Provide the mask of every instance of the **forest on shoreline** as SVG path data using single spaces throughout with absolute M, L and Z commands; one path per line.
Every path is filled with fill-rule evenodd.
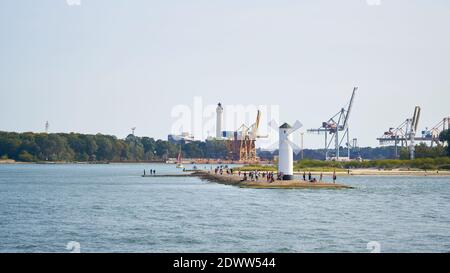
M 56 162 L 138 162 L 161 161 L 177 157 L 180 149 L 184 158 L 197 159 L 201 158 L 216 159 L 227 159 L 227 148 L 225 142 L 220 140 L 198 141 L 178 145 L 164 140 L 158 140 L 148 137 L 140 137 L 130 134 L 124 139 L 120 139 L 114 136 L 99 134 L 94 135 L 74 133 L 57 133 L 53 134 L 28 132 L 24 133 L 6 132 L 0 131 L 0 160 L 14 160 L 18 162 L 43 162 L 47 161 Z M 304 149 L 304 159 L 296 164 L 312 165 L 308 167 L 384 167 L 400 167 L 415 166 L 413 162 L 408 162 L 408 152 L 406 148 L 400 149 L 400 159 L 392 160 L 395 156 L 394 147 L 380 147 L 374 148 L 366 147 L 352 150 L 351 158 L 364 158 L 363 162 L 353 161 L 345 163 L 337 162 L 323 162 L 324 150 L 320 149 Z M 430 169 L 449 164 L 445 159 L 450 156 L 450 148 L 440 145 L 428 147 L 424 144 L 418 144 L 416 148 L 416 159 L 422 162 L 416 164 L 425 168 L 430 167 Z M 258 156 L 262 159 L 271 161 L 279 153 L 275 151 L 265 151 L 258 149 Z M 448 129 L 441 134 L 441 140 L 448 143 L 450 136 Z M 295 160 L 300 160 L 300 154 L 295 154 Z
M 50 134 L 42 133 L 20 133 L 0 132 L 0 159 L 10 159 L 21 162 L 40 162 L 44 161 L 61 162 L 128 162 L 151 161 L 159 161 L 176 157 L 180 150 L 180 146 L 164 140 L 158 140 L 148 137 L 138 137 L 131 134 L 124 139 L 119 139 L 115 136 L 98 134 L 94 135 L 71 133 L 68 134 L 64 133 Z M 224 143 L 219 141 L 198 142 L 200 141 L 181 145 L 182 153 L 185 158 L 210 158 L 217 159 L 226 157 L 226 148 Z

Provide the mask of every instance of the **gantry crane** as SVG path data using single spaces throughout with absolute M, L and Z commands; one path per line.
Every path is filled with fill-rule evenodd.
M 444 118 L 438 123 L 430 129 L 426 128 L 422 133 L 421 141 L 426 142 L 430 141 L 430 146 L 433 147 L 435 143 L 437 145 L 441 145 L 445 144 L 443 143 L 439 140 L 439 137 L 442 131 L 448 130 L 450 127 L 450 117 L 445 117 L 447 118 Z
M 347 155 L 346 159 L 350 159 L 351 145 L 350 141 L 349 128 L 349 119 L 350 115 L 353 105 L 354 100 L 358 87 L 354 87 L 350 101 L 347 108 L 343 107 L 338 113 L 325 122 L 323 122 L 321 127 L 317 129 L 309 129 L 308 132 L 311 133 L 317 133 L 319 134 L 324 133 L 325 137 L 325 159 L 330 160 L 334 159 L 339 161 L 343 159 L 340 155 L 340 148 L 344 140 L 346 139 Z M 330 156 L 330 147 L 334 142 L 334 157 Z M 340 136 L 340 132 L 343 132 L 342 136 Z M 328 135 L 332 136 L 328 139 Z
M 422 137 L 417 139 L 416 134 L 420 118 L 421 110 L 420 106 L 416 106 L 412 118 L 407 118 L 406 121 L 401 124 L 395 128 L 391 128 L 383 134 L 383 136 L 377 139 L 380 143 L 382 145 L 390 144 L 394 143 L 395 149 L 395 155 L 397 159 L 399 157 L 398 150 L 398 144 L 401 143 L 401 147 L 409 147 L 410 159 L 415 159 L 415 141 L 423 141 Z

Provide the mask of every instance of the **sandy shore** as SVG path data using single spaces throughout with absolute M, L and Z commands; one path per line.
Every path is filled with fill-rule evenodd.
M 209 181 L 220 183 L 222 184 L 233 185 L 245 188 L 273 189 L 351 189 L 352 187 L 340 184 L 329 183 L 323 182 L 317 182 L 313 183 L 300 180 L 282 181 L 276 181 L 269 183 L 264 179 L 260 179 L 257 181 L 241 181 L 243 178 L 243 176 L 233 175 L 218 175 L 204 171 L 198 171 L 193 173 L 193 175 Z

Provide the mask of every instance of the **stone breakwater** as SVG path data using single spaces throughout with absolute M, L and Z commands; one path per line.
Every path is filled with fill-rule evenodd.
M 266 179 L 260 179 L 257 181 L 242 181 L 244 176 L 232 175 L 225 174 L 223 175 L 215 174 L 210 172 L 202 171 L 197 171 L 192 173 L 192 175 L 208 181 L 214 182 L 222 184 L 231 185 L 247 188 L 274 189 L 352 189 L 353 187 L 345 185 L 323 182 L 311 182 L 300 180 L 281 181 L 277 180 L 271 183 L 267 182 Z

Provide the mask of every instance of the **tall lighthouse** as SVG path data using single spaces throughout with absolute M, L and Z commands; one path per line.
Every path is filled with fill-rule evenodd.
M 218 105 L 216 109 L 216 138 L 222 138 L 222 133 L 223 115 L 223 108 L 221 103 L 218 103 Z

